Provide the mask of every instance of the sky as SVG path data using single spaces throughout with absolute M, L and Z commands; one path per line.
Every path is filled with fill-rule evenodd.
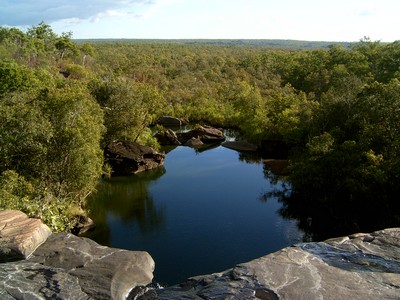
M 353 42 L 367 37 L 374 41 L 391 42 L 400 39 L 400 16 L 400 0 L 229 0 L 1 0 L 0 9 L 0 26 L 18 27 L 23 30 L 38 24 L 42 21 L 50 25 L 57 34 L 64 32 L 73 32 L 73 38 L 120 38 L 153 39 L 282 39 L 316 41 L 342 41 Z

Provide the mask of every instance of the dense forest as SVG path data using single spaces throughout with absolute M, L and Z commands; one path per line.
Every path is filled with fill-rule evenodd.
M 368 220 L 374 216 L 382 216 L 382 226 L 400 225 L 400 204 L 398 200 L 400 185 L 400 42 L 385 44 L 365 38 L 358 43 L 310 49 L 268 47 L 249 43 L 159 42 L 74 42 L 70 32 L 57 35 L 48 24 L 40 23 L 24 32 L 15 28 L 0 28 L 0 208 L 17 208 L 42 219 L 55 231 L 70 230 L 85 204 L 85 200 L 94 190 L 99 177 L 108 169 L 103 167 L 103 147 L 113 140 L 134 140 L 140 143 L 157 147 L 150 127 L 159 116 L 168 115 L 187 118 L 193 123 L 204 123 L 239 130 L 244 138 L 259 145 L 266 140 L 281 141 L 290 146 L 290 192 L 278 195 L 284 204 L 281 214 L 300 219 L 300 227 L 306 231 L 318 224 L 317 211 L 344 211 L 348 214 L 355 214 L 350 204 L 365 208 L 362 218 L 347 225 L 352 229 L 368 229 Z M 271 175 L 266 170 L 266 176 L 272 180 Z

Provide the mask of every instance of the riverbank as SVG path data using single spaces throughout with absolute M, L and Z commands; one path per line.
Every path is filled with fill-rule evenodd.
M 125 299 L 129 293 L 129 299 L 226 299 L 231 297 L 242 299 L 396 299 L 400 293 L 400 228 L 386 229 L 369 234 L 360 233 L 316 243 L 301 243 L 237 266 L 224 272 L 190 278 L 185 283 L 161 289 L 149 289 L 144 286 L 152 282 L 153 261 L 148 253 L 103 247 L 88 239 L 68 234 L 51 234 L 42 241 L 37 237 L 46 236 L 37 232 L 47 232 L 46 227 L 35 219 L 29 219 L 18 211 L 1 211 L 0 216 L 0 243 L 1 247 L 0 280 L 0 299 L 25 299 L 28 294 L 33 298 L 84 299 Z M 20 251 L 20 260 L 16 259 L 15 252 Z M 34 228 L 28 233 L 24 228 Z M 7 253 L 14 255 L 7 260 Z M 25 226 L 34 222 L 36 226 Z

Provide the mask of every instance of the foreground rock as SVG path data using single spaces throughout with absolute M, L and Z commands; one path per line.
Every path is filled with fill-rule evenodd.
M 140 292 L 140 288 L 150 284 L 153 278 L 154 262 L 148 252 L 136 251 L 129 251 L 101 246 L 89 239 L 77 237 L 71 234 L 53 234 L 25 260 L 0 263 L 0 299 L 4 300 L 19 299 L 110 299 L 120 300 L 125 299 L 132 290 Z M 1 238 L 11 238 L 8 231 L 1 230 Z M 20 222 L 16 227 L 22 232 L 25 226 Z M 32 220 L 38 221 L 40 220 L 25 218 L 27 225 Z M 21 215 L 25 214 L 17 212 Z
M 19 211 L 13 210 L 0 211 L 0 262 L 18 259 L 24 259 L 33 253 L 37 247 L 44 243 L 51 234 L 50 229 L 38 219 L 34 219 L 30 218 L 25 214 Z
M 224 133 L 220 130 L 213 127 L 207 126 L 201 126 L 199 127 L 191 130 L 187 132 L 177 133 L 178 138 L 181 144 L 185 144 L 190 140 L 200 140 L 203 144 L 219 143 L 223 142 L 225 139 Z
M 104 153 L 105 155 L 105 162 L 109 164 L 112 168 L 112 176 L 125 176 L 135 174 L 147 170 L 153 169 L 163 165 L 166 156 L 156 151 L 152 148 L 147 146 L 142 146 L 135 142 L 123 141 L 116 141 L 118 142 L 113 142 L 106 146 Z
M 399 299 L 400 295 L 400 228 L 394 228 L 367 234 L 357 234 L 346 237 L 333 239 L 318 243 L 305 243 L 283 249 L 277 252 L 249 262 L 241 264 L 232 269 L 225 272 L 191 278 L 184 284 L 156 291 L 147 292 L 147 297 L 142 299 L 295 299 L 301 300 L 318 299 L 358 299 L 362 300 L 371 299 Z

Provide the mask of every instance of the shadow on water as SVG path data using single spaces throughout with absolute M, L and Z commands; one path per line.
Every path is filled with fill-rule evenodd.
M 299 191 L 307 191 L 306 195 L 297 191 L 287 179 L 280 189 L 269 191 L 259 198 L 263 201 L 267 201 L 272 197 L 276 197 L 282 205 L 278 213 L 284 218 L 290 220 L 296 220 L 298 228 L 304 232 L 303 242 L 318 241 L 322 241 L 334 237 L 344 236 L 359 232 L 371 232 L 385 228 L 396 227 L 400 225 L 400 209 L 397 195 L 381 193 L 379 195 L 367 192 L 359 196 L 330 188 L 329 182 L 317 188 L 312 182 L 302 181 L 303 185 Z M 264 165 L 264 176 L 270 183 L 275 183 L 283 178 L 272 173 L 270 168 Z M 289 177 L 293 179 L 296 174 L 291 174 Z

